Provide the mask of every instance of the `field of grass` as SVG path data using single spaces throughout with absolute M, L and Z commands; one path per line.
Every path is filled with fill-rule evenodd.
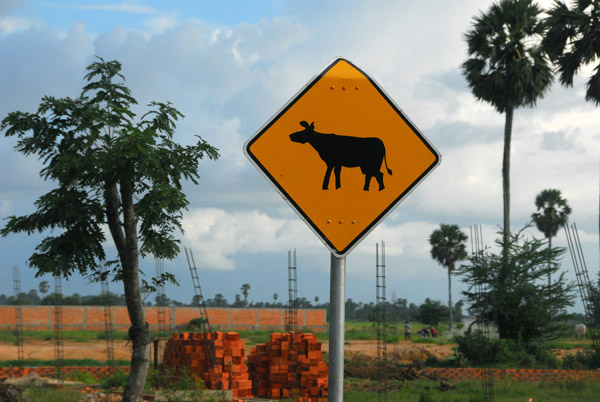
M 106 339 L 105 331 L 63 331 L 63 340 L 73 342 L 91 342 Z M 31 340 L 44 340 L 49 341 L 54 339 L 54 331 L 22 331 L 21 335 L 24 341 Z M 17 339 L 14 331 L 10 330 L 0 330 L 0 342 L 9 343 L 14 343 Z M 113 332 L 113 339 L 127 340 L 127 332 Z
M 552 349 L 556 349 L 569 350 L 576 348 L 581 348 L 588 349 L 592 347 L 592 343 L 591 339 L 584 339 L 564 338 L 560 338 L 555 340 L 549 341 L 548 344 Z
M 53 367 L 57 366 L 59 362 L 56 360 L 35 360 L 26 360 L 22 363 L 18 360 L 0 360 L 0 367 Z M 91 359 L 64 359 L 60 361 L 60 366 L 69 367 L 88 367 L 105 366 L 109 365 L 107 361 L 103 361 Z M 114 360 L 110 362 L 110 366 L 129 366 L 131 362 L 128 360 Z
M 526 402 L 530 397 L 534 402 L 583 401 L 596 401 L 600 392 L 600 384 L 591 380 L 573 380 L 557 382 L 522 382 L 510 380 L 494 381 L 492 391 L 495 401 L 504 402 Z M 391 382 L 390 385 L 400 387 L 400 389 L 388 392 L 388 400 L 393 401 L 420 402 L 462 402 L 481 401 L 483 396 L 481 381 L 462 381 L 455 384 L 456 390 L 440 391 L 440 384 L 436 382 L 423 380 L 405 382 L 404 384 Z M 379 399 L 376 389 L 368 390 L 348 390 L 344 392 L 344 401 L 349 402 L 375 402 Z M 347 384 L 357 383 L 357 381 L 350 379 Z
M 496 402 L 524 402 L 530 400 L 537 402 L 579 402 L 595 401 L 600 391 L 600 384 L 590 380 L 575 380 L 556 382 L 538 382 L 534 383 L 505 380 L 493 382 L 492 394 Z M 441 392 L 439 382 L 421 380 L 417 380 L 404 383 L 390 382 L 391 386 L 396 389 L 388 391 L 388 400 L 393 401 L 420 402 L 474 402 L 483 400 L 482 385 L 481 381 L 463 381 L 455 383 L 456 389 Z M 75 390 L 58 390 L 46 388 L 30 388 L 25 391 L 24 397 L 27 402 L 73 402 L 81 400 L 82 394 Z M 346 383 L 346 389 L 344 393 L 344 402 L 378 402 L 377 384 L 373 382 L 367 384 L 363 381 L 350 379 Z

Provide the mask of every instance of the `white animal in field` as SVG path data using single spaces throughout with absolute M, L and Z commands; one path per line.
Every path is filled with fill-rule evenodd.
M 575 339 L 576 338 L 585 338 L 586 330 L 586 325 L 584 324 L 576 324 L 573 331 Z

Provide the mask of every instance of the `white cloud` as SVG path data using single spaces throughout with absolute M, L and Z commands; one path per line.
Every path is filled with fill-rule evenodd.
M 8 16 L 6 17 L 0 17 L 0 35 L 10 34 L 18 31 L 22 31 L 33 27 L 42 25 L 42 21 L 38 19 L 34 18 L 30 18 L 14 16 Z
M 149 33 L 148 34 L 149 36 L 161 33 L 168 29 L 176 27 L 178 23 L 177 13 L 173 12 L 171 13 L 157 16 L 153 18 L 149 19 L 144 22 L 144 26 L 148 29 Z
M 137 14 L 154 14 L 157 12 L 154 8 L 137 4 L 129 3 L 96 4 L 74 5 L 52 3 L 48 5 L 50 6 L 64 8 L 69 8 L 87 10 L 102 11 L 117 12 Z
M 291 247 L 301 247 L 305 250 L 317 248 L 320 244 L 314 237 L 307 236 L 307 229 L 299 219 L 284 219 L 271 217 L 265 213 L 255 211 L 229 212 L 221 209 L 211 208 L 194 208 L 186 215 L 183 226 L 185 233 L 184 243 L 198 254 L 206 268 L 215 269 L 236 269 L 234 257 L 237 253 L 255 254 L 280 252 Z

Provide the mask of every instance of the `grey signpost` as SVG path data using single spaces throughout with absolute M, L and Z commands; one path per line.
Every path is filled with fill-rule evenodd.
M 330 317 L 329 340 L 329 401 L 343 401 L 344 365 L 345 322 L 345 289 L 346 257 L 336 257 L 332 252 L 331 257 L 330 290 Z
M 346 255 L 364 239 L 413 189 L 439 165 L 442 157 L 410 120 L 374 80 L 348 60 L 340 58 L 335 60 L 307 84 L 245 143 L 244 152 L 249 159 L 331 251 L 329 361 L 329 401 L 343 402 Z M 325 129 L 326 135 L 315 130 Z M 370 185 L 373 178 L 378 185 Z

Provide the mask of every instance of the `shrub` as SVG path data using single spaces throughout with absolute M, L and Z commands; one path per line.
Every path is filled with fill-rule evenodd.
M 458 344 L 458 349 L 469 361 L 475 365 L 483 365 L 490 364 L 513 367 L 536 367 L 557 368 L 561 365 L 556 357 L 552 354 L 551 350 L 545 343 L 535 340 L 525 342 L 521 340 L 505 339 L 489 339 L 478 332 L 474 334 L 468 334 L 455 336 L 455 340 Z
M 564 357 L 562 361 L 562 365 L 564 369 L 578 370 L 583 369 L 596 369 L 600 367 L 599 360 L 600 358 L 597 353 L 593 350 L 586 350 L 582 352 L 578 351 L 575 355 L 569 355 Z
M 121 371 L 116 371 L 115 373 L 109 376 L 104 378 L 101 382 L 101 386 L 105 389 L 116 388 L 124 388 L 128 381 L 129 375 Z
M 74 381 L 80 382 L 86 384 L 93 384 L 98 383 L 98 380 L 90 373 L 86 371 L 84 371 L 78 370 L 71 374 L 70 378 L 73 382 Z

